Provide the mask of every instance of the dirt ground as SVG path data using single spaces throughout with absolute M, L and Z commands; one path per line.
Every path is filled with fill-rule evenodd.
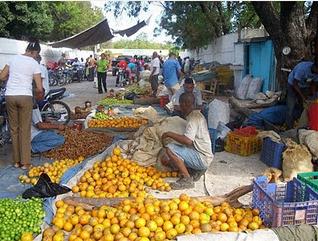
M 253 178 L 254 177 L 262 174 L 266 168 L 266 165 L 259 160 L 259 154 L 246 157 L 243 157 L 225 152 L 219 152 L 221 153 L 216 153 L 213 161 L 207 173 L 199 182 L 205 182 L 206 194 L 215 195 L 221 195 L 229 192 L 237 187 L 250 184 Z M 80 83 L 75 83 L 65 86 L 69 95 L 63 99 L 70 107 L 73 111 L 75 106 L 83 106 L 86 100 L 90 100 L 93 105 L 99 100 L 103 98 L 105 94 L 99 94 L 93 82 L 84 81 Z M 0 168 L 11 164 L 11 146 L 9 145 L 0 148 Z M 108 89 L 113 88 L 115 89 L 115 77 L 108 75 L 107 80 Z M 241 200 L 245 205 L 251 202 L 251 195 L 245 195 Z

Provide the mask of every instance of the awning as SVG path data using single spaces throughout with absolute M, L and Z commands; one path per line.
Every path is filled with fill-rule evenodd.
M 68 38 L 52 43 L 47 44 L 53 47 L 59 47 L 80 48 L 90 46 L 109 41 L 114 37 L 109 27 L 107 19 L 103 20 L 94 26 Z M 125 35 L 129 37 L 138 31 L 149 23 L 150 17 L 146 22 L 145 20 L 127 29 L 118 31 L 114 30 L 113 31 L 114 34 L 119 34 L 123 37 Z
M 79 48 L 94 45 L 108 41 L 114 37 L 110 30 L 107 19 L 104 19 L 104 20 L 100 22 L 94 26 L 79 33 L 75 35 L 65 39 L 49 44 L 53 47 L 60 47 Z

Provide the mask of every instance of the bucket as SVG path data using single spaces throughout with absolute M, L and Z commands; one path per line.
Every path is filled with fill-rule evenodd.
M 308 114 L 309 128 L 312 130 L 318 131 L 318 103 L 314 103 L 310 105 L 308 109 Z

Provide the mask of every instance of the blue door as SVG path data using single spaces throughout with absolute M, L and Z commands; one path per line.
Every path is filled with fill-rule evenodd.
M 264 92 L 270 90 L 276 90 L 275 71 L 275 59 L 273 45 L 271 40 L 264 40 L 266 41 L 254 42 L 250 43 L 247 47 L 247 51 L 245 51 L 246 56 L 245 69 L 245 74 L 249 73 L 255 77 L 261 77 L 263 81 L 263 85 L 262 90 Z

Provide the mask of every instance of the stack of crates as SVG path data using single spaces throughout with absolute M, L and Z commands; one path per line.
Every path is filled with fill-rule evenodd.
M 246 127 L 244 128 L 238 129 L 231 132 L 227 135 L 225 149 L 228 152 L 236 154 L 243 156 L 248 156 L 255 153 L 259 152 L 261 149 L 261 144 L 262 146 L 261 140 L 257 135 L 258 133 L 255 127 Z

